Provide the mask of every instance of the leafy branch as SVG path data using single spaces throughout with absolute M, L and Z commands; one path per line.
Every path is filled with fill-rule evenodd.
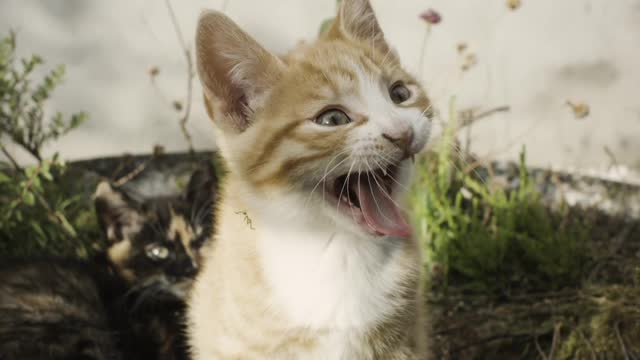
M 37 238 L 43 247 L 51 239 L 61 234 L 67 239 L 77 239 L 78 233 L 66 211 L 74 202 L 73 197 L 59 199 L 58 182 L 66 170 L 66 165 L 56 154 L 50 158 L 43 157 L 43 148 L 49 143 L 58 139 L 79 126 L 87 119 L 87 114 L 82 112 L 66 117 L 59 111 L 50 116 L 45 109 L 45 104 L 64 77 L 64 67 L 60 65 L 45 73 L 39 81 L 33 80 L 39 73 L 39 68 L 44 62 L 41 57 L 34 55 L 27 58 L 17 59 L 15 54 L 16 48 L 16 36 L 12 31 L 7 37 L 0 39 L 0 151 L 6 160 L 0 162 L 0 238 L 6 237 L 10 240 L 17 235 L 28 234 L 30 238 Z M 29 153 L 37 162 L 32 166 L 21 166 L 6 145 L 7 141 Z M 53 224 L 51 228 L 41 226 L 47 222 Z
M 15 33 L 11 32 L 7 38 L 2 39 L 0 46 L 0 135 L 10 138 L 13 142 L 25 150 L 40 162 L 43 160 L 42 149 L 48 142 L 55 140 L 81 125 L 87 118 L 87 114 L 82 112 L 71 115 L 70 119 L 66 120 L 60 112 L 53 114 L 47 122 L 44 106 L 56 86 L 61 82 L 65 71 L 64 66 L 60 65 L 45 74 L 43 80 L 35 86 L 30 78 L 38 66 L 43 64 L 43 60 L 39 56 L 34 55 L 27 59 L 22 59 L 18 62 L 15 57 L 15 50 L 16 46 Z M 2 149 L 6 157 L 7 151 Z

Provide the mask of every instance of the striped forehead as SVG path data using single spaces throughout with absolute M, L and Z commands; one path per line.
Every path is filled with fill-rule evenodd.
M 370 84 L 377 84 L 384 76 L 383 68 L 373 58 L 370 53 L 361 49 L 333 45 L 329 47 L 321 47 L 300 63 L 304 78 L 310 81 L 316 94 L 326 98 L 336 98 L 345 95 L 357 94 L 360 90 L 364 81 Z

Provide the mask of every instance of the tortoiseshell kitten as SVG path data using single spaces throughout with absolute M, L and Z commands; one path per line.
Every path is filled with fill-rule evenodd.
M 217 183 L 213 167 L 208 166 L 195 172 L 190 179 L 185 195 L 137 201 L 126 192 L 115 188 L 105 182 L 99 184 L 94 196 L 96 210 L 100 225 L 109 243 L 108 249 L 89 261 L 60 259 L 22 260 L 3 261 L 0 265 L 0 360 L 17 359 L 81 359 L 85 360 L 154 359 L 176 360 L 188 358 L 182 328 L 184 301 L 200 263 L 199 251 L 212 232 L 213 206 Z

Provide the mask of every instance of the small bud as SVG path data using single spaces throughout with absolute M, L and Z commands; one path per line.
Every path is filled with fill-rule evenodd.
M 567 101 L 567 105 L 571 107 L 573 113 L 576 119 L 581 119 L 585 118 L 589 115 L 590 111 L 590 107 L 587 104 L 583 103 L 574 103 L 570 101 Z
M 462 54 L 467 50 L 468 46 L 466 43 L 462 42 L 461 42 L 457 44 L 457 50 L 459 54 Z
M 160 71 L 158 67 L 156 66 L 152 66 L 154 67 L 150 68 L 149 73 L 150 77 L 154 78 L 155 77 L 159 74 Z
M 179 112 L 180 111 L 182 111 L 183 107 L 182 103 L 180 101 L 176 100 L 172 102 L 172 104 L 175 110 Z
M 439 13 L 432 9 L 429 9 L 420 14 L 420 18 L 426 22 L 430 25 L 433 25 L 438 24 L 442 21 L 442 17 Z
M 514 10 L 518 9 L 521 5 L 521 0 L 507 0 L 507 7 L 508 5 L 509 9 Z
M 157 144 L 153 146 L 153 155 L 155 156 L 159 156 L 164 154 L 165 153 L 165 149 L 164 146 Z
M 475 54 L 467 54 L 465 57 L 464 62 L 461 67 L 463 71 L 466 71 L 477 64 L 477 58 Z

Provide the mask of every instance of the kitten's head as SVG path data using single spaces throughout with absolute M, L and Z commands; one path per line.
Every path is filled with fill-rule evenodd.
M 100 182 L 94 195 L 95 208 L 101 228 L 108 241 L 107 257 L 116 270 L 137 292 L 152 291 L 158 296 L 165 295 L 183 299 L 189 289 L 200 264 L 200 249 L 212 235 L 213 219 L 213 208 L 215 200 L 217 181 L 213 167 L 209 165 L 196 171 L 190 178 L 185 194 L 174 197 L 154 198 L 143 201 L 137 201 L 125 191 L 113 187 L 107 182 Z
M 303 212 L 310 211 L 315 216 L 326 216 L 343 228 L 367 236 L 409 236 L 410 230 L 397 204 L 399 192 L 406 184 L 406 172 L 413 156 L 424 147 L 429 137 L 431 108 L 429 100 L 415 78 L 403 70 L 396 54 L 386 42 L 371 6 L 367 0 L 344 0 L 333 26 L 314 43 L 299 49 L 284 61 L 267 51 L 223 14 L 216 12 L 206 12 L 200 18 L 196 37 L 198 70 L 203 86 L 207 110 L 217 129 L 217 140 L 232 176 L 260 195 L 286 203 L 304 203 Z

